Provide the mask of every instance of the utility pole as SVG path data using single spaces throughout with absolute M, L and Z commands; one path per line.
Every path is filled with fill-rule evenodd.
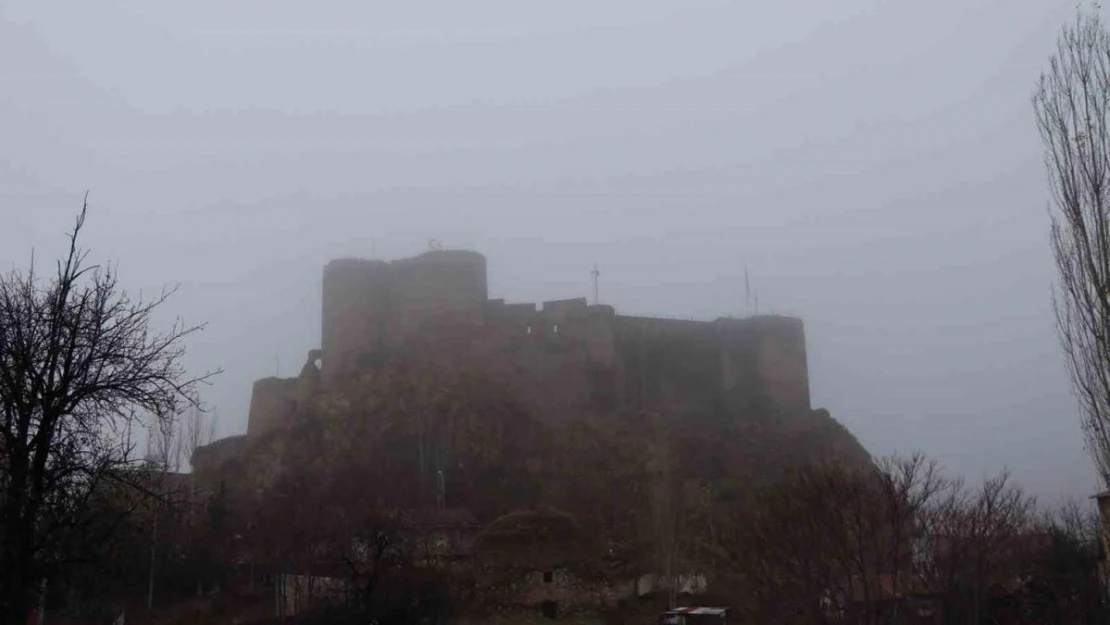
M 600 273 L 596 262 L 595 261 L 593 270 L 590 274 L 593 276 L 594 296 L 594 304 L 597 305 L 599 304 L 599 285 L 599 281 Z

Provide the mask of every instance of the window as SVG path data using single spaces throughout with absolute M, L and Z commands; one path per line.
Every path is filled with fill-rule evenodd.
M 543 576 L 543 583 L 553 583 L 553 571 L 544 571 Z

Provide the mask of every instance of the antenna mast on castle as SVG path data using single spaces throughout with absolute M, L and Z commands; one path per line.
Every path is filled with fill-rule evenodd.
M 595 261 L 593 270 L 591 273 L 593 277 L 594 287 L 594 304 L 597 305 L 599 304 L 598 288 L 599 280 L 600 273 L 596 262 Z
M 751 301 L 751 296 L 752 296 L 748 269 L 746 263 L 744 268 L 745 286 L 745 310 L 744 312 L 745 316 L 750 315 Z

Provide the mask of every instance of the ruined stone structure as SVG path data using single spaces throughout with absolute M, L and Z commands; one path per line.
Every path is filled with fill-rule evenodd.
M 290 426 L 317 392 L 333 388 L 349 376 L 369 370 L 417 344 L 447 361 L 478 361 L 512 386 L 542 417 L 552 420 L 610 410 L 662 410 L 678 413 L 710 397 L 727 396 L 758 403 L 767 409 L 797 413 L 809 412 L 810 402 L 804 330 L 800 319 L 772 316 L 697 321 L 625 316 L 604 305 L 589 305 L 584 298 L 519 305 L 488 297 L 485 257 L 473 251 L 437 250 L 391 262 L 355 259 L 334 260 L 323 269 L 322 350 L 313 350 L 299 377 L 289 379 L 267 378 L 254 383 L 250 409 L 247 439 Z

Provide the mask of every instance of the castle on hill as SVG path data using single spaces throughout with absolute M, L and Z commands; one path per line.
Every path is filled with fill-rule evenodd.
M 623 410 L 653 411 L 678 415 L 716 396 L 794 415 L 811 411 L 804 329 L 801 319 L 770 315 L 697 321 L 620 315 L 610 305 L 590 305 L 585 298 L 529 303 L 511 303 L 488 297 L 486 258 L 467 250 L 432 250 L 416 256 L 392 261 L 345 259 L 331 261 L 323 270 L 321 349 L 312 351 L 297 378 L 264 378 L 253 385 L 246 440 L 288 428 L 304 417 L 312 398 L 417 346 L 447 362 L 479 362 L 502 380 L 542 418 L 552 423 L 584 415 Z M 216 462 L 246 441 L 234 436 L 199 450 L 194 464 Z

